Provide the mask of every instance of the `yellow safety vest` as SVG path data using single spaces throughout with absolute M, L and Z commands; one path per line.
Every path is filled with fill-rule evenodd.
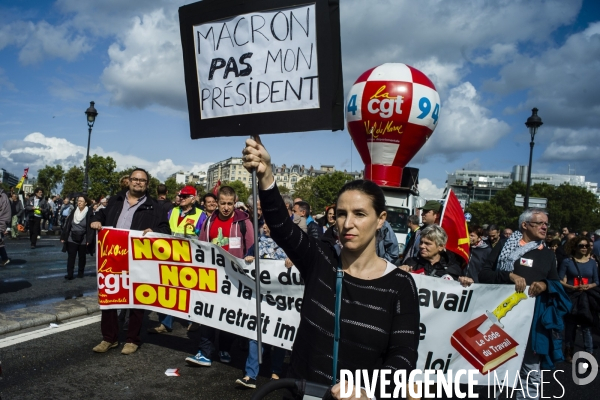
M 178 233 L 180 234 L 193 235 L 195 234 L 195 228 L 203 212 L 200 208 L 196 208 L 196 213 L 192 215 L 186 215 L 182 220 L 179 225 L 178 222 L 181 210 L 180 207 L 174 207 L 172 210 L 169 222 L 170 228 L 173 234 Z

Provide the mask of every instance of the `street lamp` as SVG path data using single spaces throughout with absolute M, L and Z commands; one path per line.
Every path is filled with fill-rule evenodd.
M 525 124 L 529 130 L 531 138 L 530 146 L 530 150 L 528 171 L 526 191 L 524 201 L 524 208 L 526 211 L 529 207 L 529 198 L 531 182 L 532 156 L 534 145 L 534 138 L 536 134 L 538 129 L 543 123 L 541 118 L 537 115 L 538 109 L 533 107 L 532 114 L 527 120 Z
M 83 193 L 86 197 L 87 195 L 89 183 L 88 179 L 89 163 L 89 154 L 91 135 L 93 124 L 94 126 L 95 119 L 98 114 L 94 106 L 95 102 L 91 100 L 90 106 L 85 112 L 87 117 L 88 131 L 88 139 L 86 161 L 85 168 L 85 172 L 83 186 Z
M 470 201 L 472 194 L 474 190 L 474 184 L 471 177 L 469 180 L 466 185 L 467 187 L 467 199 L 466 206 L 467 208 L 470 204 Z

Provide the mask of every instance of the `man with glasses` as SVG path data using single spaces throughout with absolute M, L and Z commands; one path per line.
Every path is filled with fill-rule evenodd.
M 529 286 L 528 295 L 532 297 L 537 296 L 547 291 L 550 285 L 553 294 L 555 289 L 564 293 L 559 282 L 556 259 L 554 252 L 546 247 L 544 242 L 549 226 L 548 217 L 545 210 L 533 208 L 523 212 L 519 218 L 519 231 L 514 232 L 506 242 L 493 248 L 482 269 L 479 274 L 479 283 L 500 284 L 514 284 L 516 292 L 524 292 L 525 288 Z M 527 382 L 522 382 L 525 393 L 537 394 L 533 398 L 539 398 L 540 376 L 540 355 L 534 352 L 532 348 L 532 342 L 533 336 L 530 336 L 524 355 L 521 371 L 521 376 L 523 380 L 527 377 Z M 518 391 L 517 399 L 526 398 L 522 392 Z
M 106 208 L 100 210 L 94 214 L 90 225 L 92 229 L 100 230 L 104 226 L 126 229 L 144 231 L 144 234 L 151 232 L 170 234 L 171 232 L 166 214 L 155 199 L 151 198 L 147 192 L 149 177 L 148 173 L 140 168 L 135 168 L 128 178 L 129 185 L 128 190 L 124 190 L 111 197 Z M 119 331 L 117 309 L 102 310 L 101 322 L 102 342 L 92 349 L 95 353 L 103 353 L 119 345 L 118 338 Z M 141 343 L 140 333 L 144 311 L 137 309 L 131 309 L 126 343 L 121 353 L 127 355 L 136 352 Z

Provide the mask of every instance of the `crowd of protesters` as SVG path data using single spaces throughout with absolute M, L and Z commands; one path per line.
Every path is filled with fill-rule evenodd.
M 349 182 L 342 190 L 337 202 L 317 216 L 304 199 L 279 194 L 269 174 L 270 163 L 263 163 L 268 154 L 262 145 L 250 139 L 244 152 L 244 165 L 248 168 L 265 167 L 259 174 L 260 197 L 257 201 L 259 254 L 255 254 L 252 216 L 253 198 L 242 204 L 232 186 L 222 186 L 215 192 L 200 197 L 193 186 L 184 186 L 170 202 L 166 185 L 159 185 L 155 200 L 148 191 L 148 173 L 140 168 L 121 179 L 121 192 L 94 202 L 84 195 L 46 197 L 40 188 L 21 200 L 17 194 L 0 191 L 0 267 L 10 263 L 3 238 L 9 232 L 15 240 L 20 232 L 28 232 L 31 248 L 35 249 L 42 231 L 59 230 L 68 260 L 66 280 L 75 279 L 75 262 L 78 257 L 77 278 L 84 277 L 86 254 L 94 254 L 95 231 L 104 226 L 193 237 L 209 242 L 250 263 L 257 257 L 284 260 L 285 267 L 297 266 L 305 282 L 305 294 L 322 302 L 316 308 L 305 302 L 301 321 L 309 314 L 318 320 L 322 312 L 333 309 L 336 264 L 345 271 L 345 279 L 356 285 L 386 275 L 385 286 L 396 280 L 403 285 L 414 285 L 410 273 L 457 281 L 465 287 L 475 283 L 514 285 L 517 292 L 528 290 L 529 296 L 538 296 L 533 323 L 547 307 L 558 307 L 557 313 L 564 321 L 564 348 L 548 331 L 531 333 L 525 352 L 521 372 L 530 375 L 529 385 L 540 384 L 538 370 L 563 360 L 572 362 L 578 329 L 582 332 L 584 352 L 594 353 L 594 346 L 591 328 L 599 324 L 600 298 L 598 263 L 600 256 L 600 231 L 575 233 L 566 228 L 550 230 L 549 215 L 542 209 L 524 210 L 514 230 L 494 224 L 469 226 L 470 257 L 468 262 L 446 248 L 448 236 L 440 224 L 444 204 L 428 200 L 417 214 L 407 217 L 408 235 L 400 246 L 391 225 L 386 220 L 381 191 L 367 181 Z M 322 382 L 332 355 L 323 350 L 332 339 L 325 318 L 318 328 L 302 322 L 295 343 L 288 375 Z M 405 296 L 395 300 L 410 305 L 402 320 L 390 309 L 388 317 L 374 321 L 387 333 L 377 340 L 381 345 L 395 343 L 393 353 L 400 351 L 403 361 L 383 360 L 396 368 L 415 369 L 418 336 L 405 335 L 394 337 L 391 332 L 409 331 L 418 333 L 418 306 L 414 299 Z M 231 363 L 231 348 L 235 340 L 248 342 L 232 334 L 202 325 L 196 353 L 184 359 L 190 365 L 210 367 L 216 355 L 222 363 Z M 118 346 L 119 314 L 116 310 L 103 310 L 101 324 L 102 342 L 92 349 L 100 354 Z M 138 350 L 144 310 L 133 309 L 129 311 L 126 342 L 121 353 L 130 355 Z M 243 376 L 234 383 L 245 388 L 255 388 L 259 370 L 257 341 L 250 340 Z M 353 369 L 370 368 L 377 354 L 387 354 L 388 349 L 382 347 L 358 360 L 348 359 L 343 367 Z M 271 351 L 271 379 L 279 379 L 282 373 L 285 350 L 273 347 Z M 148 333 L 165 334 L 173 330 L 173 317 L 160 314 L 158 326 L 147 329 Z M 367 216 L 349 217 L 358 203 L 373 220 L 366 225 Z M 392 305 L 389 297 L 378 299 L 373 293 L 364 301 Z M 367 335 L 357 346 L 374 345 L 373 338 Z M 318 288 L 318 282 L 328 282 L 329 292 Z M 365 316 L 357 309 L 353 315 L 360 321 Z M 199 326 L 183 320 L 189 331 Z M 334 386 L 334 395 L 340 391 Z

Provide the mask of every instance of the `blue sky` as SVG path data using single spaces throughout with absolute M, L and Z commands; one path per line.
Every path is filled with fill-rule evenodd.
M 420 69 L 432 79 L 441 95 L 442 107 L 436 132 L 409 165 L 421 168 L 421 193 L 436 198 L 446 179 L 446 173 L 462 168 L 509 171 L 513 165 L 528 163 L 529 136 L 524 123 L 535 106 L 544 122 L 536 138 L 533 172 L 567 173 L 568 166 L 591 181 L 599 182 L 600 128 L 600 6 L 597 1 L 534 0 L 485 2 L 479 1 L 342 0 L 341 9 L 344 80 L 346 94 L 360 73 L 384 62 L 402 62 Z M 92 153 L 113 156 L 121 169 L 133 165 L 145 167 L 162 179 L 179 169 L 196 170 L 223 159 L 240 155 L 244 138 L 190 140 L 177 12 L 186 2 L 163 0 L 108 0 L 97 2 L 76 0 L 40 1 L 3 1 L 0 5 L 0 166 L 18 175 L 28 165 L 33 172 L 47 164 L 79 165 L 85 156 L 87 129 L 84 112 L 92 99 L 99 113 L 92 135 Z M 276 164 L 334 165 L 339 169 L 363 169 L 363 165 L 346 131 L 280 134 L 262 137 Z

